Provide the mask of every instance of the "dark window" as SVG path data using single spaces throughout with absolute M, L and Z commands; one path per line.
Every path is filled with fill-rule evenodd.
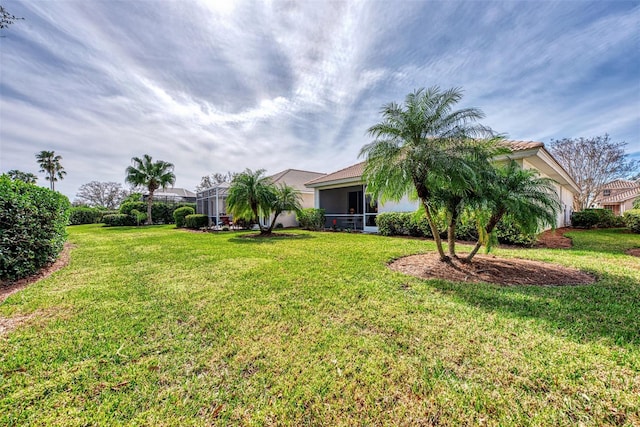
M 611 191 L 610 189 L 606 189 L 604 190 L 603 191 L 603 196 L 609 196 L 611 195 Z
M 363 191 L 352 191 L 348 193 L 349 214 L 353 208 L 355 214 L 363 214 Z

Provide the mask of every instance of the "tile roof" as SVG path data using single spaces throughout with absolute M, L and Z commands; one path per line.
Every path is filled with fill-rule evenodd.
M 611 196 L 602 197 L 596 201 L 602 205 L 606 204 L 610 204 L 621 203 L 633 199 L 640 197 L 640 186 L 635 187 L 637 188 L 632 188 L 628 190 L 619 193 Z
M 365 162 L 361 162 L 356 164 L 337 171 L 312 180 L 306 183 L 305 185 L 310 186 L 316 184 L 345 180 L 345 179 L 360 178 L 363 174 Z
M 608 189 L 622 189 L 633 188 L 639 186 L 640 186 L 640 182 L 627 180 L 623 179 L 617 179 L 615 180 L 610 182 L 606 184 L 603 188 Z
M 544 147 L 544 143 L 540 142 L 530 141 L 522 141 L 504 140 L 504 145 L 509 148 L 514 152 L 519 151 L 523 151 L 535 148 L 540 148 Z
M 305 185 L 306 182 L 320 178 L 327 174 L 315 172 L 293 169 L 287 169 L 269 177 L 275 185 L 276 184 L 283 183 L 300 191 L 311 191 Z

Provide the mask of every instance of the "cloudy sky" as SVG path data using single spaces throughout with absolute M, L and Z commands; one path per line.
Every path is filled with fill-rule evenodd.
M 640 1 L 557 2 L 415 1 L 272 1 L 56 0 L 2 0 L 2 5 L 14 15 L 26 18 L 3 30 L 0 39 L 0 172 L 15 169 L 38 173 L 34 153 L 54 149 L 69 175 L 55 187 L 73 200 L 79 186 L 92 180 L 124 182 L 124 171 L 133 156 L 147 155 L 174 163 L 178 187 L 193 189 L 207 173 L 263 168 L 271 174 L 290 167 L 328 173 L 358 161 L 359 148 L 369 141 L 365 130 L 378 121 L 382 104 L 401 100 L 417 87 L 463 87 L 465 95 L 459 107 L 478 107 L 486 113 L 484 123 L 513 139 L 543 141 L 566 137 L 593 136 L 609 133 L 614 141 L 626 141 L 629 154 L 640 160 Z M 39 172 L 39 185 L 49 184 Z

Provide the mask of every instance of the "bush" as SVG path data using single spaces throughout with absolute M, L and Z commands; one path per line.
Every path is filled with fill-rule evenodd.
M 85 207 L 73 207 L 70 209 L 69 224 L 70 225 L 91 224 L 100 222 L 104 212 L 97 208 Z
M 631 209 L 633 210 L 626 211 L 623 216 L 623 219 L 627 228 L 629 228 L 632 232 L 636 233 L 640 233 L 640 209 Z
M 193 214 L 185 216 L 185 227 L 192 229 L 199 229 L 208 226 L 208 216 L 201 214 Z
M 195 210 L 195 203 L 172 204 L 155 202 L 152 205 L 152 219 L 154 224 L 170 224 L 174 223 L 174 218 L 173 214 L 175 210 L 184 207 L 190 207 Z M 131 210 L 137 210 L 141 212 L 147 212 L 147 202 L 126 202 L 121 205 L 120 210 L 121 214 L 131 215 Z
M 497 225 L 495 231 L 498 242 L 502 244 L 505 244 L 521 246 L 533 246 L 537 240 L 537 236 L 534 232 L 533 234 L 525 233 L 507 216 L 505 215 Z
M 109 214 L 107 215 L 103 215 L 102 222 L 107 226 L 129 226 L 136 225 L 135 219 L 132 215 L 120 214 Z
M 633 209 L 640 209 L 640 197 L 639 197 L 634 200 L 632 205 Z
M 185 225 L 185 218 L 186 216 L 195 214 L 195 210 L 189 206 L 184 206 L 174 210 L 173 215 L 174 220 L 177 228 L 183 228 Z
M 147 213 L 139 211 L 135 209 L 131 211 L 131 215 L 130 215 L 134 220 L 137 226 L 139 226 L 146 221 L 147 217 Z
M 578 228 L 590 228 L 594 227 L 605 228 L 620 227 L 624 226 L 624 222 L 621 217 L 616 217 L 609 209 L 585 209 L 585 210 L 574 212 L 571 217 L 572 226 Z
M 420 212 L 387 212 L 378 214 L 376 220 L 379 234 L 388 236 L 397 235 L 407 235 L 415 237 L 432 237 L 432 233 L 425 215 Z
M 20 181 L 12 181 L 7 175 L 1 175 L 0 180 L 0 280 L 5 281 L 15 280 L 35 273 L 41 268 L 55 260 L 62 249 L 66 238 L 66 233 L 65 229 L 69 220 L 69 212 L 71 205 L 68 199 L 61 194 L 32 184 L 27 184 Z
M 320 230 L 324 228 L 325 220 L 325 209 L 305 208 L 307 209 L 303 209 L 296 214 L 299 224 L 301 228 L 316 231 Z

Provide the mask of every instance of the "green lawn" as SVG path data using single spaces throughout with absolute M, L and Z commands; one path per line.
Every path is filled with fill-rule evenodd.
M 71 265 L 9 298 L 0 307 L 0 317 L 29 316 L 21 326 L 0 338 L 0 425 L 404 425 L 594 425 L 640 425 L 640 259 L 623 254 L 625 249 L 640 246 L 640 236 L 616 231 L 573 232 L 574 250 L 497 250 L 496 255 L 556 262 L 595 273 L 600 279 L 593 285 L 573 287 L 504 287 L 486 284 L 473 285 L 409 277 L 386 269 L 388 260 L 404 255 L 435 250 L 431 242 L 357 234 L 299 232 L 298 238 L 254 240 L 236 237 L 241 234 L 195 234 L 167 226 L 135 228 L 70 227 Z

